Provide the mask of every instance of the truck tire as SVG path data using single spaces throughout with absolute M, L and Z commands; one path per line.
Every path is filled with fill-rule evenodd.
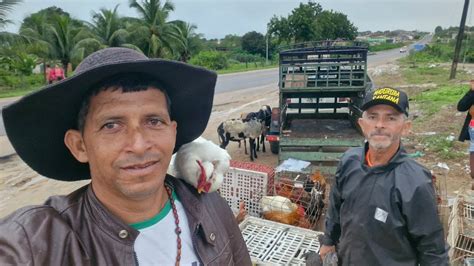
M 275 141 L 271 141 L 273 142 L 270 142 L 270 148 L 272 153 L 274 154 L 278 154 L 279 152 L 279 142 Z

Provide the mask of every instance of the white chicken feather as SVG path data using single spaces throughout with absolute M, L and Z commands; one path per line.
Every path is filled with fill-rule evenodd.
M 200 192 L 214 192 L 220 187 L 223 181 L 224 177 L 230 166 L 230 161 L 231 157 L 226 151 L 211 141 L 200 138 L 199 140 L 183 145 L 177 152 L 173 163 L 176 177 L 183 180 L 194 187 Z M 205 180 L 199 181 L 202 174 L 202 169 L 204 172 Z

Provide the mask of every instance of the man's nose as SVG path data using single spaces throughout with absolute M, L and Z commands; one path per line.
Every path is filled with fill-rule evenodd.
M 376 120 L 376 125 L 375 123 L 376 128 L 384 128 L 385 124 L 385 120 L 383 118 L 379 118 L 377 119 Z
M 134 128 L 129 131 L 131 131 L 129 135 L 130 140 L 129 142 L 128 149 L 129 151 L 137 154 L 141 154 L 148 150 L 151 146 L 149 141 L 148 140 L 144 131 L 139 127 Z

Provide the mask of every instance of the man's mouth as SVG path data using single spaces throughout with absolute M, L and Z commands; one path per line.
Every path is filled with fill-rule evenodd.
M 148 162 L 140 164 L 136 164 L 123 167 L 121 168 L 124 169 L 143 169 L 148 167 L 156 163 L 158 161 L 151 161 L 149 162 Z
M 145 175 L 150 174 L 155 171 L 159 161 L 148 161 L 150 162 L 136 164 L 124 166 L 120 168 L 124 171 L 125 171 L 130 174 L 135 175 Z

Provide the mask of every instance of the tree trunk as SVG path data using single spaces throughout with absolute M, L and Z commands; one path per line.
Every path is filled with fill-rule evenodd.
M 63 66 L 64 74 L 65 78 L 69 77 L 68 76 L 68 63 L 70 62 L 66 61 L 61 61 L 61 62 Z
M 44 82 L 46 84 L 48 84 L 46 69 L 47 67 L 46 63 L 46 59 L 44 57 L 43 59 L 43 66 Z

